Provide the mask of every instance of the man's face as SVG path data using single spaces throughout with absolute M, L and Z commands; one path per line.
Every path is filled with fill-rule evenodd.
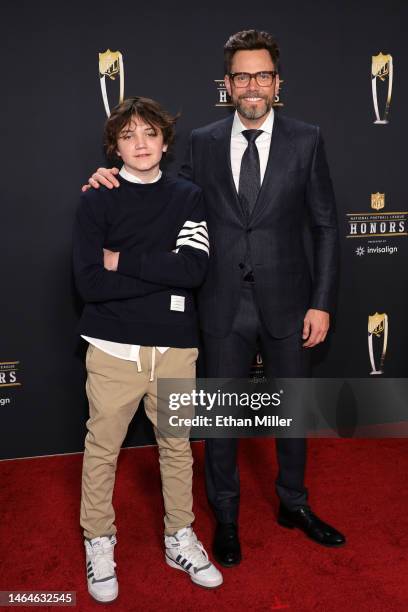
M 251 79 L 247 86 L 243 87 L 237 87 L 229 76 L 225 74 L 225 82 L 226 88 L 239 114 L 248 120 L 257 120 L 265 116 L 271 109 L 275 96 L 278 92 L 279 88 L 279 76 L 277 75 L 273 80 L 271 85 L 265 86 L 260 86 L 257 82 L 255 78 Z M 233 56 L 232 60 L 231 73 L 247 72 L 251 74 L 264 71 L 274 71 L 275 67 L 270 55 L 266 49 L 260 49 L 258 50 L 241 50 L 236 52 Z
M 134 115 L 129 123 L 123 128 L 118 137 L 117 142 L 117 152 L 122 159 L 127 170 L 135 174 L 148 179 L 155 176 L 159 170 L 159 164 L 163 154 L 167 149 L 167 145 L 163 143 L 163 136 L 161 130 L 146 123 L 139 117 Z

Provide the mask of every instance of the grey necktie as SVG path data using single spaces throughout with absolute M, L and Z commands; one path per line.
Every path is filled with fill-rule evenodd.
M 256 144 L 256 140 L 263 130 L 248 129 L 241 132 L 248 141 L 248 145 L 242 157 L 241 163 L 238 194 L 248 218 L 252 212 L 256 202 L 260 188 L 260 167 L 259 156 Z

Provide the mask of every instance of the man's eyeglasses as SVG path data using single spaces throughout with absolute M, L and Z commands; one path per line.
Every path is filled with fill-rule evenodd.
M 253 77 L 255 79 L 257 84 L 262 87 L 266 87 L 272 85 L 273 81 L 277 75 L 277 71 L 259 71 L 261 72 L 252 73 L 242 72 L 230 73 L 229 76 L 233 83 L 237 87 L 247 87 Z

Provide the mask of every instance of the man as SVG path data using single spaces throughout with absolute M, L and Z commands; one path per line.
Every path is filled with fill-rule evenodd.
M 273 37 L 264 31 L 248 30 L 231 36 L 224 47 L 225 84 L 236 110 L 234 115 L 192 132 L 187 160 L 180 173 L 203 188 L 207 208 L 211 253 L 207 277 L 198 294 L 198 302 L 207 377 L 247 377 L 259 340 L 267 377 L 306 377 L 310 375 L 310 349 L 325 340 L 335 300 L 338 262 L 338 236 L 334 196 L 321 135 L 319 128 L 278 115 L 272 108 L 274 97 L 279 92 L 279 49 Z M 239 486 L 236 440 L 209 439 L 206 443 L 206 480 L 208 496 L 217 520 L 214 542 L 214 556 L 226 568 L 240 563 L 241 551 L 238 533 Z M 276 488 L 280 501 L 278 521 L 281 526 L 299 528 L 315 541 L 327 547 L 345 544 L 344 536 L 311 512 L 304 482 L 306 440 L 278 438 L 276 442 L 279 467 Z M 310 273 L 303 244 L 303 223 L 305 214 L 309 214 L 314 247 L 314 271 Z M 115 170 L 99 169 L 88 182 L 93 188 L 99 183 L 116 187 Z
M 79 332 L 89 343 L 86 360 L 90 417 L 87 423 L 82 479 L 81 524 L 84 531 L 88 590 L 92 597 L 101 602 L 113 601 L 119 594 L 113 553 L 116 542 L 115 516 L 112 500 L 117 458 L 130 422 L 143 398 L 147 415 L 154 426 L 159 452 L 165 512 L 165 560 L 169 566 L 187 572 L 194 583 L 213 589 L 222 583 L 222 575 L 212 564 L 192 528 L 192 455 L 188 438 L 170 438 L 160 433 L 158 412 L 166 407 L 158 395 L 157 378 L 194 379 L 198 340 L 197 325 L 192 288 L 202 284 L 208 264 L 208 236 L 201 189 L 182 178 L 171 178 L 160 171 L 160 160 L 174 137 L 174 119 L 153 100 L 138 97 L 127 99 L 114 109 L 105 126 L 106 154 L 123 162 L 120 177 L 121 189 L 114 192 L 104 189 L 83 194 L 74 229 L 74 269 L 77 286 L 86 304 L 79 325 Z M 135 520 L 135 526 L 141 533 L 144 527 Z

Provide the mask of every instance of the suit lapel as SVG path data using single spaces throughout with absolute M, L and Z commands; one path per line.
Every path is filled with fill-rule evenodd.
M 210 160 L 211 166 L 215 168 L 215 173 L 220 191 L 223 193 L 225 198 L 233 211 L 238 217 L 242 223 L 245 221 L 245 215 L 240 201 L 238 196 L 232 174 L 230 149 L 231 145 L 231 132 L 234 115 L 232 115 L 224 121 L 216 126 L 212 134 L 212 159 Z
M 260 217 L 265 207 L 274 205 L 281 184 L 287 180 L 287 173 L 290 166 L 295 158 L 294 153 L 294 147 L 290 135 L 285 128 L 279 115 L 275 111 L 274 123 L 267 165 L 264 177 L 260 191 L 250 219 L 251 224 Z

